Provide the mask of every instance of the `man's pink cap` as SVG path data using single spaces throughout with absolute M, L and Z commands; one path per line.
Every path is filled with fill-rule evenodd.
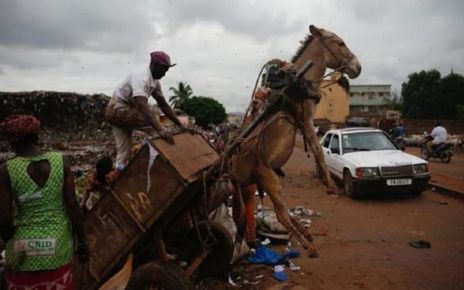
M 151 58 L 151 62 L 156 63 L 163 65 L 165 65 L 171 67 L 177 65 L 175 64 L 171 64 L 170 58 L 168 54 L 162 51 L 155 51 L 150 54 Z

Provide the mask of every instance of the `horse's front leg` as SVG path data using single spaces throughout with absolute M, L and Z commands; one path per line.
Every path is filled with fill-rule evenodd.
M 258 170 L 258 181 L 259 185 L 270 197 L 274 207 L 278 221 L 288 229 L 290 233 L 292 233 L 306 250 L 308 250 L 309 257 L 319 257 L 316 250 L 311 243 L 312 239 L 311 235 L 307 231 L 304 227 L 295 227 L 290 217 L 282 196 L 282 189 L 279 178 L 271 168 L 266 166 L 260 166 Z M 303 231 L 299 230 L 303 229 Z
M 309 144 L 314 155 L 316 166 L 318 172 L 320 177 L 327 188 L 327 194 L 336 194 L 336 186 L 328 170 L 326 165 L 324 155 L 320 143 L 314 128 L 311 121 L 306 120 L 304 124 L 304 130 L 307 139 L 308 137 Z

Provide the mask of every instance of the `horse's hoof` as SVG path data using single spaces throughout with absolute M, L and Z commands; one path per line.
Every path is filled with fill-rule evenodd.
M 314 250 L 309 250 L 308 253 L 310 258 L 319 258 L 319 255 L 316 250 L 312 249 Z

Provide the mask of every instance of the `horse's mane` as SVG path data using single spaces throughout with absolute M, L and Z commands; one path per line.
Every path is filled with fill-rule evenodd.
M 302 54 L 309 44 L 310 44 L 314 37 L 310 34 L 308 34 L 303 41 L 300 42 L 301 45 L 300 46 L 293 57 L 291 58 L 291 62 L 294 63 Z

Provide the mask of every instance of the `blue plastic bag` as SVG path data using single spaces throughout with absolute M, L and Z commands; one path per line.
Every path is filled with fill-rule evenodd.
M 289 250 L 288 252 L 283 255 L 281 255 L 274 251 L 270 249 L 263 246 L 257 248 L 254 254 L 248 257 L 248 261 L 253 264 L 264 264 L 273 266 L 278 264 L 282 262 L 284 260 L 288 258 L 294 258 L 299 256 L 300 254 L 297 250 L 293 249 Z

